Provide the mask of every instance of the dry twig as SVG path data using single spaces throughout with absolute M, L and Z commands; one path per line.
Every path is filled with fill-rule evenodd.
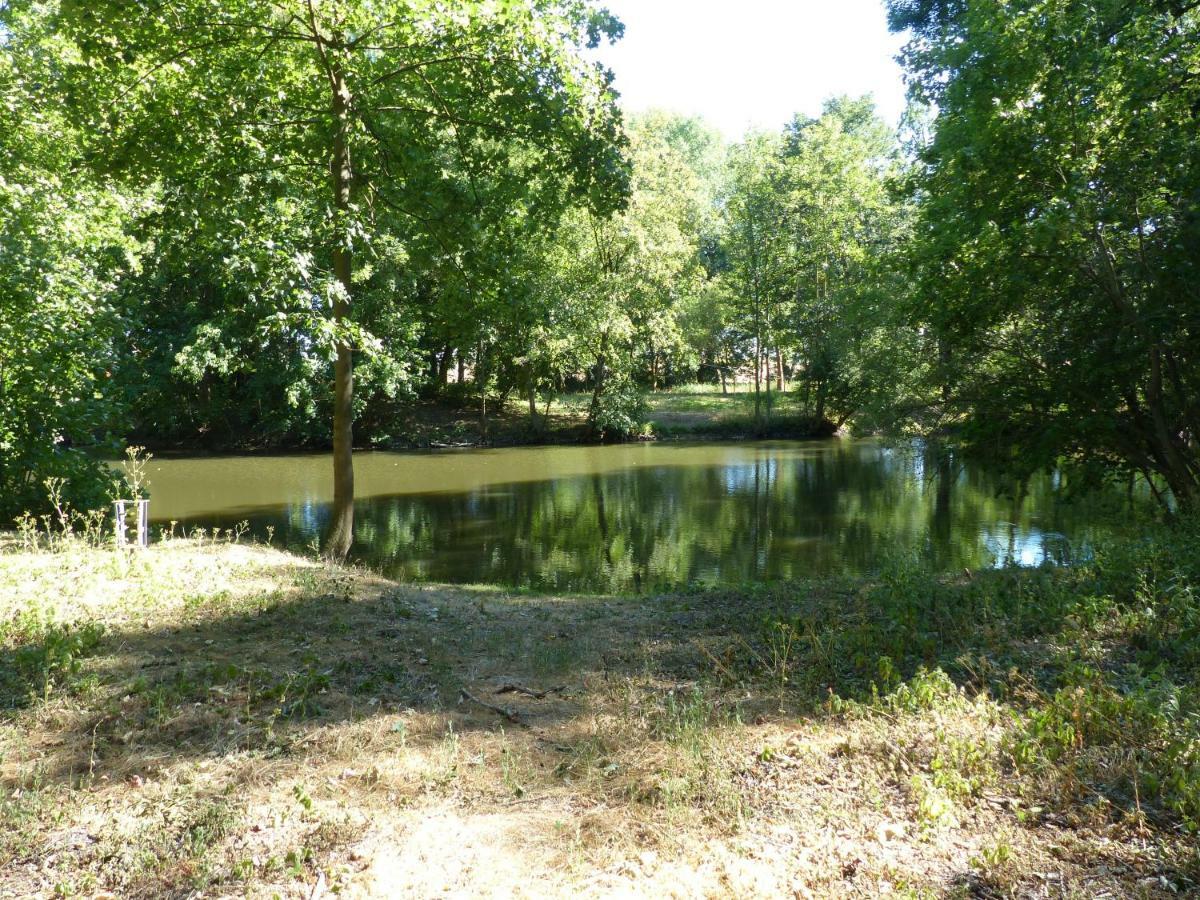
M 554 694 L 561 694 L 567 689 L 565 685 L 554 687 L 540 691 L 534 690 L 515 683 L 507 683 L 500 686 L 495 692 L 498 695 L 512 693 L 516 693 L 536 699 L 540 700 L 545 698 Z
M 486 709 L 502 716 L 514 723 L 523 725 L 524 723 L 520 717 L 519 713 L 512 709 L 488 703 L 474 696 L 465 689 L 460 689 L 460 695 L 462 699 L 470 701 Z

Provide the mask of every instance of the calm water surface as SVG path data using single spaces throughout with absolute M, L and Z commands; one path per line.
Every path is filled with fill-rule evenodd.
M 871 441 L 834 441 L 527 448 L 424 453 L 356 454 L 357 491 L 355 559 L 398 579 L 461 583 L 486 583 L 576 591 L 645 590 L 688 583 L 716 584 L 870 572 L 894 554 L 916 550 L 945 571 L 999 564 L 1066 563 L 1117 521 L 1116 502 L 1068 503 L 1053 475 L 1038 478 L 1022 501 L 999 495 L 994 481 L 974 469 L 942 464 L 919 448 L 890 448 Z M 297 549 L 318 540 L 328 519 L 332 487 L 328 455 L 153 460 L 148 470 L 155 523 L 222 529 L 246 520 L 254 535 Z

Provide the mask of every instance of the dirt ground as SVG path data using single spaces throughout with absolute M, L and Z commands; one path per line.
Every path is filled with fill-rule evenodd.
M 1190 843 L 1147 837 L 1142 824 L 1092 812 L 1045 811 L 1000 761 L 1005 710 L 942 684 L 935 703 L 867 709 L 794 694 L 778 659 L 752 637 L 764 600 L 731 592 L 632 598 L 530 596 L 498 590 L 407 586 L 258 547 L 176 540 L 126 558 L 101 550 L 0 553 L 0 664 L 10 670 L 0 720 L 0 897 L 543 897 L 547 896 L 762 897 L 1174 897 L 1197 890 L 1180 865 Z M 948 758 L 971 789 L 938 788 Z M 852 584 L 813 585 L 833 601 Z

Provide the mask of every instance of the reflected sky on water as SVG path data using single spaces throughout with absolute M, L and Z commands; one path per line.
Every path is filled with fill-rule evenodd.
M 985 472 L 950 461 L 920 447 L 889 447 L 870 440 L 524 448 L 422 453 L 368 453 L 356 455 L 357 502 L 354 559 L 398 579 L 458 583 L 484 583 L 568 591 L 638 591 L 685 584 L 734 584 L 875 571 L 895 554 L 917 552 L 942 571 L 1010 564 L 1068 563 L 1123 517 L 1116 496 L 1070 501 L 1055 473 L 1034 478 L 1020 499 L 1007 494 Z M 245 520 L 254 535 L 295 549 L 311 546 L 327 524 L 332 488 L 328 455 L 154 460 L 148 468 L 154 521 L 188 527 L 227 528 Z

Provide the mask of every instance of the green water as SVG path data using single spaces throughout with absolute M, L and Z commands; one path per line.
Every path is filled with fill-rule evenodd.
M 355 560 L 402 580 L 496 584 L 568 591 L 647 590 L 690 583 L 725 584 L 871 572 L 896 553 L 917 552 L 945 571 L 1001 564 L 1067 563 L 1121 515 L 1116 497 L 1103 504 L 1068 502 L 1051 475 L 1035 479 L 1022 501 L 997 494 L 997 484 L 983 472 L 957 465 L 942 465 L 920 448 L 889 448 L 868 440 L 527 448 L 424 453 L 366 453 L 355 456 L 357 491 Z M 332 492 L 328 455 L 154 460 L 149 468 L 153 520 L 187 527 L 224 528 L 246 521 L 254 535 L 293 548 L 306 548 L 323 533 Z

